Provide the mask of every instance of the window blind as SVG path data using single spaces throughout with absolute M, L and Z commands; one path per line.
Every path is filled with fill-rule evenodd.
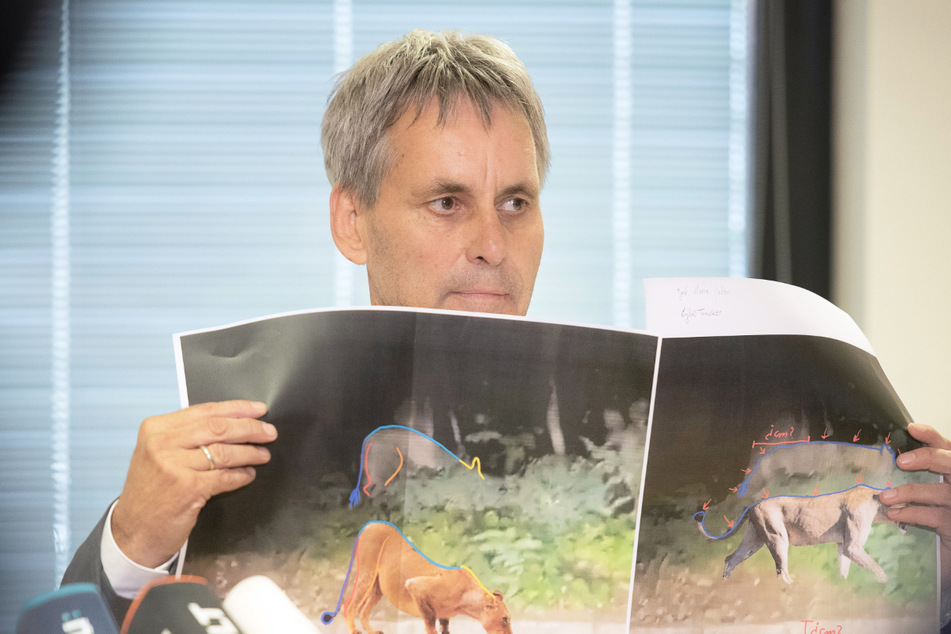
M 23 602 L 31 595 L 54 587 L 54 512 L 52 459 L 53 443 L 53 392 L 52 255 L 51 218 L 54 200 L 53 167 L 57 113 L 60 28 L 58 11 L 45 11 L 24 36 L 21 53 L 9 67 L 0 92 L 0 290 L 0 631 L 14 631 L 15 619 Z
M 141 419 L 179 406 L 170 334 L 288 310 L 369 302 L 364 272 L 339 257 L 328 234 L 326 181 L 319 142 L 320 120 L 334 74 L 380 43 L 416 28 L 490 33 L 508 42 L 527 65 L 545 105 L 554 162 L 542 198 L 547 241 L 531 311 L 533 318 L 643 326 L 642 277 L 661 275 L 741 275 L 745 272 L 746 12 L 743 0 L 661 1 L 508 0 L 504 1 L 216 0 L 146 3 L 131 0 L 61 0 L 49 3 L 31 31 L 0 102 L 0 572 L 0 630 L 11 631 L 22 602 L 55 586 L 68 560 L 121 487 Z

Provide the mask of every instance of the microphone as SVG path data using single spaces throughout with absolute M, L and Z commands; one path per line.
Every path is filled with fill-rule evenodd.
M 63 586 L 57 590 L 40 595 L 27 602 L 21 610 L 16 629 L 17 634 L 118 634 L 118 629 L 110 611 L 95 585 L 88 583 L 78 583 Z
M 278 632 L 285 634 L 318 634 L 318 629 L 297 607 L 285 593 L 269 577 L 257 575 L 247 578 L 236 584 L 226 597 L 223 603 L 225 609 L 245 634 L 270 634 Z
M 150 581 L 139 593 L 126 616 L 121 630 L 122 634 L 244 634 L 233 622 L 224 610 L 221 600 L 214 593 L 204 578 L 193 576 L 169 576 Z

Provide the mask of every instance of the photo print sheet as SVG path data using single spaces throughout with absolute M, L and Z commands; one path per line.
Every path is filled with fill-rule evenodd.
M 272 579 L 323 632 L 424 632 L 424 621 L 450 617 L 452 633 L 485 632 L 627 632 L 638 501 L 658 338 L 641 333 L 449 312 L 369 308 L 295 313 L 176 336 L 183 405 L 237 398 L 263 401 L 270 407 L 265 419 L 278 427 L 279 437 L 270 447 L 272 458 L 249 487 L 213 498 L 202 512 L 187 545 L 183 571 L 207 578 L 223 598 L 243 578 L 262 574 Z
M 886 488 L 910 482 L 937 482 L 936 476 L 903 472 L 896 467 L 895 456 L 918 445 L 905 431 L 910 418 L 890 385 L 864 336 L 846 314 L 807 291 L 775 283 L 750 280 L 649 280 L 648 285 L 648 330 L 662 336 L 643 490 L 630 625 L 630 632 L 782 632 L 807 634 L 888 632 L 921 633 L 938 631 L 938 576 L 935 532 L 889 522 L 876 495 Z
M 935 632 L 938 628 L 937 542 L 933 531 L 888 522 L 876 495 L 906 482 L 937 482 L 936 476 L 898 471 L 895 456 L 917 446 L 906 430 L 911 419 L 888 382 L 866 338 L 846 314 L 811 293 L 781 284 L 743 279 L 672 279 L 647 281 L 648 329 L 642 332 L 443 311 L 377 308 L 299 312 L 175 336 L 183 405 L 237 398 L 265 401 L 280 435 L 252 485 L 210 500 L 188 542 L 183 571 L 207 578 L 222 597 L 246 576 L 267 575 L 322 632 L 441 632 L 446 618 L 453 633 L 627 634 L 631 632 L 842 634 Z

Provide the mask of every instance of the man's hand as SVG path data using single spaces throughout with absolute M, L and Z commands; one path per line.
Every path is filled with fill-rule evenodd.
M 125 484 L 112 515 L 112 530 L 115 541 L 124 554 L 138 564 L 151 568 L 164 563 L 181 548 L 194 526 L 199 512 L 211 496 L 248 485 L 255 477 L 254 465 L 268 463 L 270 452 L 257 444 L 271 442 L 278 436 L 275 426 L 256 419 L 267 413 L 266 405 L 258 402 L 228 401 L 196 405 L 173 413 L 146 419 L 141 426 Z M 210 460 L 202 446 L 210 453 Z
M 944 481 L 936 484 L 905 484 L 883 491 L 879 496 L 882 502 L 889 505 L 901 504 L 906 506 L 888 509 L 888 517 L 894 521 L 930 527 L 935 529 L 940 540 L 942 592 L 951 591 L 951 483 Z M 928 471 L 944 476 L 947 480 L 951 474 L 951 442 L 928 425 L 913 423 L 908 426 L 909 434 L 928 446 L 898 455 L 897 464 L 901 469 L 911 471 Z

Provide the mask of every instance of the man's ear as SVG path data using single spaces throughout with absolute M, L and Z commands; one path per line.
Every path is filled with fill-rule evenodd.
M 351 191 L 336 184 L 332 189 L 329 202 L 331 229 L 333 240 L 339 251 L 349 260 L 359 265 L 365 264 L 367 259 L 367 250 L 362 228 L 358 222 L 358 204 L 355 196 Z

